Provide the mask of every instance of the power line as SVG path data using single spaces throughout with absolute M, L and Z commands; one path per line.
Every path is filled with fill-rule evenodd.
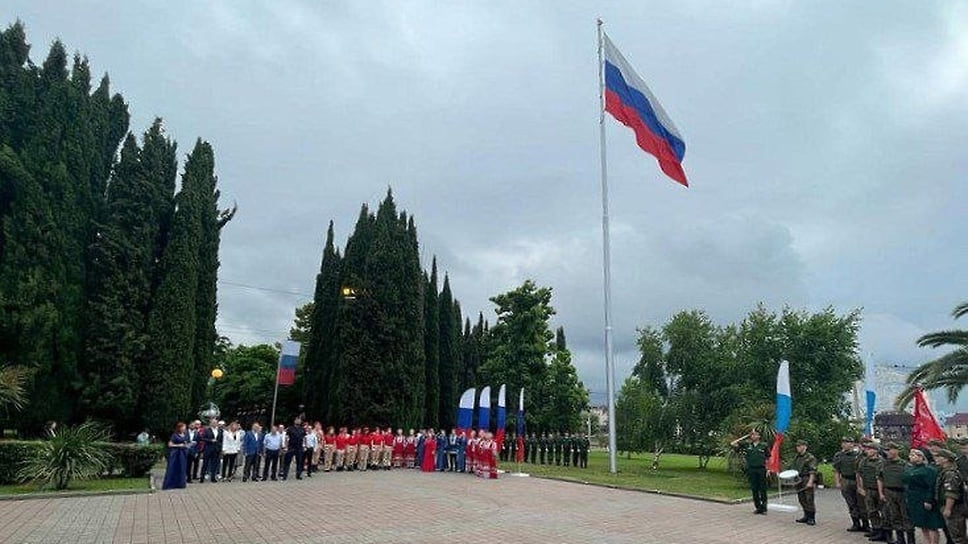
M 293 296 L 308 297 L 312 297 L 315 295 L 296 291 L 274 288 L 264 287 L 232 281 L 219 279 L 218 281 L 220 284 L 267 292 L 290 295 Z

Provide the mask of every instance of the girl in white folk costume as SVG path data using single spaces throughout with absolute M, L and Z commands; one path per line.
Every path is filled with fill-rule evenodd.
M 411 469 L 415 467 L 416 451 L 416 445 L 417 441 L 414 429 L 410 429 L 408 435 L 404 441 L 404 456 L 406 469 L 407 468 Z

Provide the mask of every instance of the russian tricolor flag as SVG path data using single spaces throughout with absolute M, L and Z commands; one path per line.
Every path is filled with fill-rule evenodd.
M 505 436 L 506 416 L 506 385 L 502 384 L 499 389 L 497 415 L 496 440 L 499 450 L 502 448 Z
M 681 164 L 685 151 L 685 145 L 679 132 L 656 98 L 608 37 L 603 35 L 604 56 L 605 110 L 619 121 L 633 130 L 639 147 L 648 153 L 656 157 L 663 172 L 682 185 L 689 186 Z
M 773 444 L 768 462 L 768 468 L 771 472 L 778 473 L 780 470 L 780 448 L 784 438 L 784 435 L 788 428 L 792 412 L 792 399 L 789 370 L 789 362 L 781 361 L 777 376 L 776 415 L 776 436 Z
M 490 386 L 485 386 L 480 393 L 478 407 L 478 429 L 486 430 L 490 430 L 490 393 L 491 391 Z
M 277 374 L 277 381 L 279 385 L 291 385 L 294 383 L 296 370 L 298 363 L 300 348 L 300 342 L 288 340 L 283 342 Z
M 472 429 L 473 423 L 473 413 L 476 397 L 476 388 L 469 388 L 464 392 L 460 398 L 457 416 L 457 428 L 462 432 L 466 432 Z
M 866 362 L 865 371 L 866 392 L 865 390 L 866 404 L 865 436 L 872 437 L 872 425 L 874 417 L 874 411 L 876 403 L 875 372 L 873 358 L 873 354 L 870 354 Z

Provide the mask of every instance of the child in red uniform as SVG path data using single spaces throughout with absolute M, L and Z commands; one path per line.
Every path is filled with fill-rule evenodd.
M 414 468 L 415 464 L 416 448 L 416 438 L 414 429 L 409 429 L 409 435 L 404 439 L 403 454 L 406 468 Z

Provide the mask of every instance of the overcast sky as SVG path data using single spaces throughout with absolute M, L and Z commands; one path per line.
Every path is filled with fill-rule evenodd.
M 130 105 L 133 132 L 141 133 L 160 115 L 183 157 L 198 136 L 214 144 L 223 206 L 240 206 L 222 238 L 218 329 L 237 343 L 273 342 L 286 336 L 295 307 L 310 300 L 328 221 L 335 220 L 337 241 L 344 244 L 363 202 L 375 207 L 391 184 L 399 207 L 415 215 L 425 264 L 436 255 L 466 313 L 495 317 L 488 298 L 530 279 L 554 289 L 555 325 L 564 325 L 580 376 L 600 403 L 604 393 L 601 207 L 595 17 L 604 18 L 609 36 L 659 98 L 686 141 L 685 169 L 692 186 L 686 190 L 662 175 L 653 158 L 637 150 L 631 130 L 607 119 L 617 380 L 620 384 L 635 363 L 635 327 L 661 324 L 680 309 L 704 309 L 720 324 L 740 319 L 760 301 L 772 308 L 863 310 L 862 349 L 881 364 L 915 365 L 939 354 L 914 346 L 924 332 L 955 326 L 949 311 L 968 296 L 965 205 L 968 199 L 968 6 L 962 2 L 794 2 L 790 1 L 550 2 L 49 2 L 6 0 L 5 23 L 22 18 L 38 65 L 55 36 L 91 59 L 94 73 L 106 72 Z

